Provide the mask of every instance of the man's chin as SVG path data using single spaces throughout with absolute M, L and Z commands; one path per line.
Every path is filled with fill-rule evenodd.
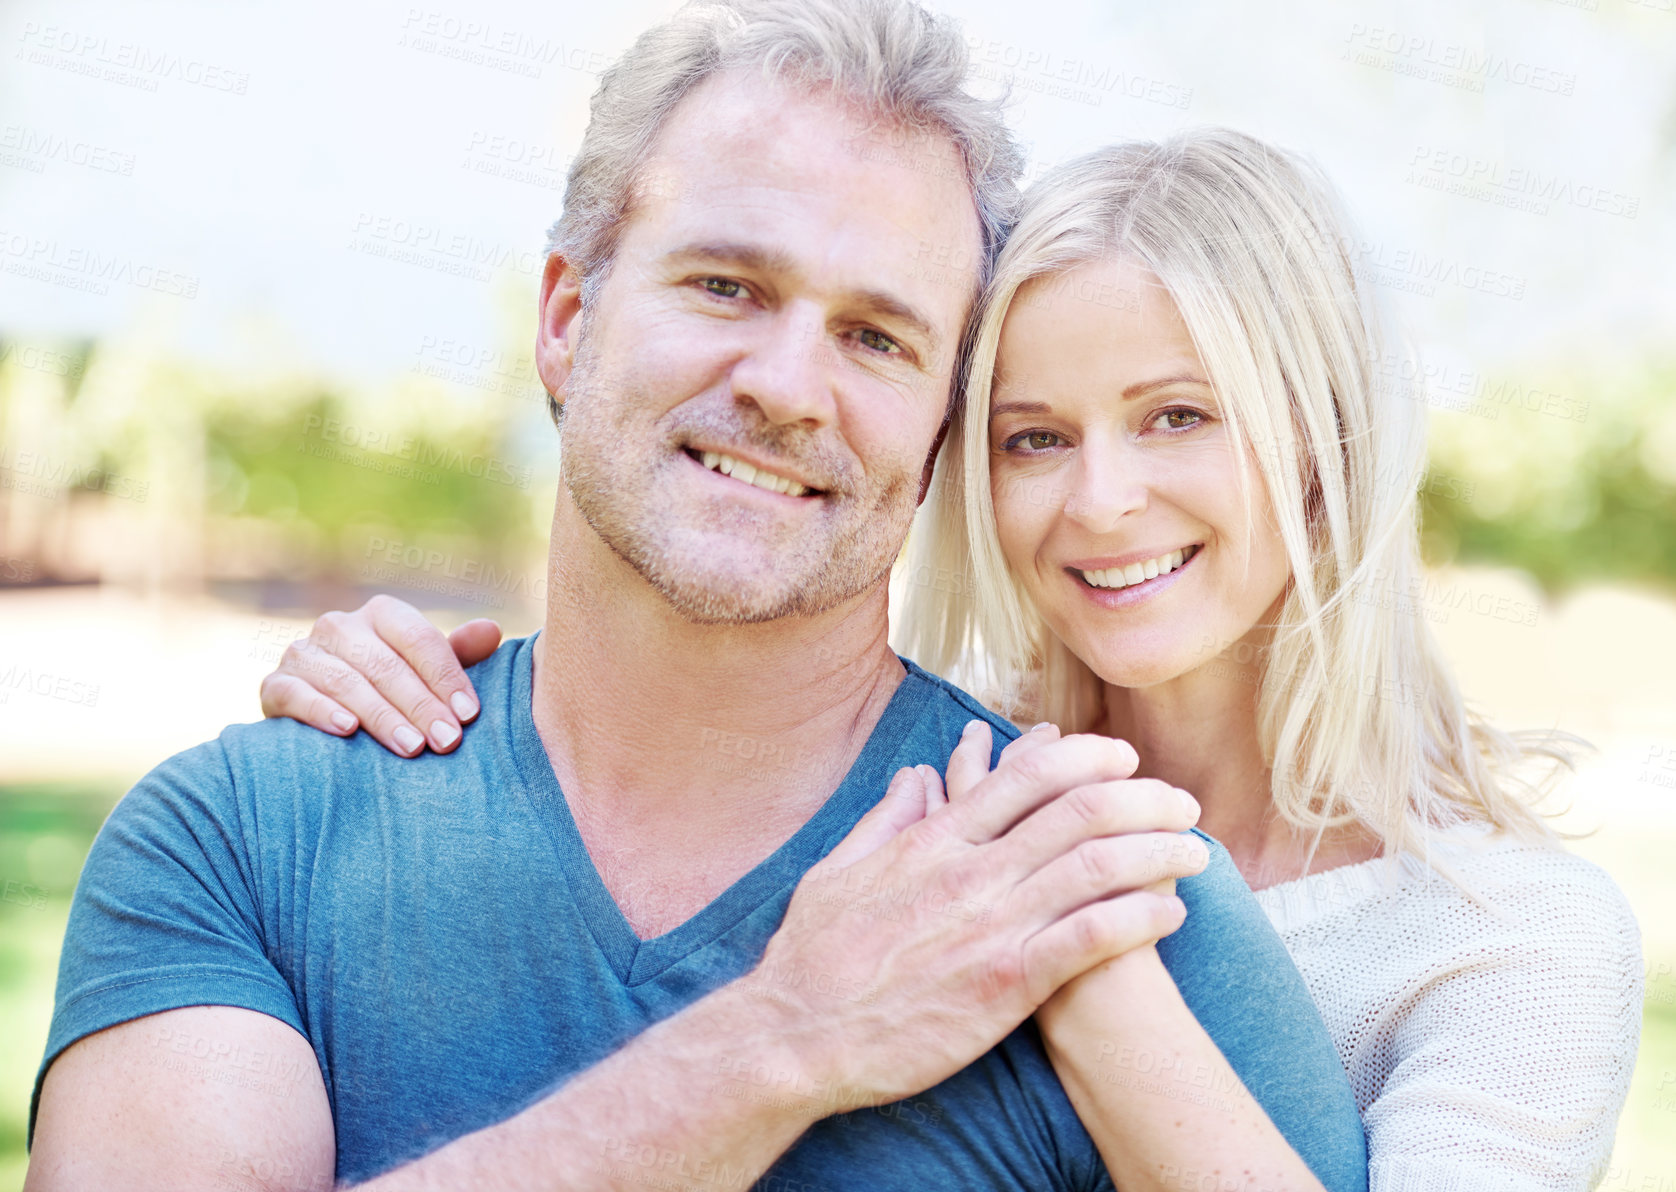
M 735 575 L 694 576 L 690 574 L 642 573 L 678 615 L 692 623 L 708 625 L 744 625 L 765 623 L 788 617 L 824 611 L 818 599 L 811 600 L 808 591 L 788 584 L 783 576 L 757 582 L 742 581 Z

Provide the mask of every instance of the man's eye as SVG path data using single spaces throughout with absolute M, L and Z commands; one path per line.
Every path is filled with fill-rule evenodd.
M 1154 419 L 1153 428 L 1165 430 L 1183 430 L 1204 422 L 1204 415 L 1198 411 L 1187 408 L 1175 408 L 1163 412 Z
M 742 286 L 738 282 L 723 278 L 710 277 L 701 279 L 700 284 L 709 292 L 717 296 L 727 298 L 737 297 L 742 291 Z
M 1031 430 L 1012 436 L 1003 445 L 1004 450 L 1014 450 L 1021 447 L 1031 451 L 1042 451 L 1049 450 L 1063 442 L 1057 434 L 1043 430 Z
M 893 354 L 901 354 L 902 348 L 893 339 L 879 331 L 872 329 L 863 329 L 858 334 L 859 341 L 874 351 Z

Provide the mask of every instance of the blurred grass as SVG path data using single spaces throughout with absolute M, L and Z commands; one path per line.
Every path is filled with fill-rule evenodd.
M 23 1186 L 28 1105 L 36 1070 L 41 1060 L 51 1015 L 58 957 L 76 880 L 96 832 L 122 792 L 109 786 L 66 785 L 0 785 L 0 964 L 0 1041 L 0 1191 L 15 1192 Z
M 20 1192 L 27 1164 L 25 1137 L 29 1099 L 50 1021 L 58 956 L 76 879 L 98 828 L 123 791 L 109 786 L 39 784 L 0 786 L 0 882 L 9 894 L 0 904 L 0 1020 L 9 1026 L 0 1036 L 0 1192 Z M 1645 1006 L 1640 1054 L 1631 1093 L 1620 1123 L 1612 1168 L 1602 1186 L 1607 1189 L 1644 1187 L 1641 1177 L 1676 1170 L 1676 1008 L 1665 984 Z

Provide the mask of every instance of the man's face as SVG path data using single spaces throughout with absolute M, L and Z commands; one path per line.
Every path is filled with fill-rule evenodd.
M 603 541 L 691 620 L 752 623 L 829 609 L 883 581 L 907 534 L 925 464 L 946 408 L 956 349 L 975 289 L 982 242 L 973 200 L 951 143 L 941 137 L 877 127 L 829 95 L 807 94 L 754 77 L 724 76 L 707 81 L 684 100 L 659 135 L 611 271 L 575 337 L 575 368 L 564 381 L 563 472 L 576 506 Z

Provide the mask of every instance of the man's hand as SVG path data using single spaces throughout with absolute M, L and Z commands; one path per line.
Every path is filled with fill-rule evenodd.
M 758 967 L 740 982 L 786 1030 L 800 1070 L 789 1077 L 787 1089 L 825 1098 L 827 1114 L 899 1099 L 943 1080 L 996 1044 L 1064 984 L 1114 956 L 1155 941 L 1180 926 L 1185 910 L 1173 895 L 1150 886 L 1201 871 L 1209 859 L 1202 841 L 1177 835 L 1197 821 L 1198 805 L 1186 794 L 1156 780 L 1129 780 L 1138 760 L 1127 743 L 1102 737 L 1029 734 L 1037 739 L 1009 748 L 991 773 L 989 727 L 975 720 L 948 766 L 955 797 L 943 805 L 921 769 L 899 772 L 887 796 L 799 886 Z
M 349 736 L 361 727 L 393 753 L 413 757 L 428 745 L 438 753 L 451 751 L 461 739 L 462 726 L 477 716 L 480 705 L 464 668 L 484 659 L 500 644 L 499 623 L 486 619 L 469 620 L 446 637 L 408 603 L 380 593 L 353 613 L 329 612 L 318 618 L 309 636 L 290 644 L 276 669 L 261 681 L 263 716 L 292 718 L 333 735 Z

